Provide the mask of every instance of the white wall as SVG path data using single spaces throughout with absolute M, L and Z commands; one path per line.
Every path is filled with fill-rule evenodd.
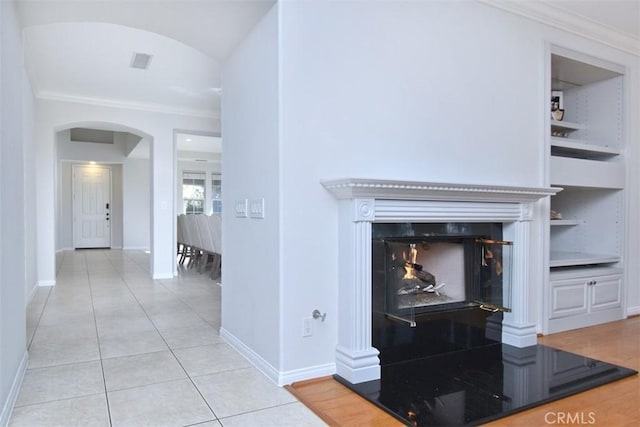
M 37 175 L 36 184 L 37 190 L 38 212 L 55 211 L 55 177 L 56 173 L 55 160 L 55 132 L 76 126 L 89 128 L 98 123 L 102 126 L 111 124 L 119 129 L 147 137 L 153 140 L 151 157 L 152 171 L 151 187 L 152 221 L 152 231 L 150 235 L 151 257 L 151 270 L 155 278 L 173 277 L 175 256 L 174 209 L 174 149 L 173 138 L 174 130 L 179 129 L 205 133 L 220 132 L 219 122 L 212 118 L 195 117 L 85 104 L 39 99 L 36 104 Z M 37 219 L 38 253 L 38 279 L 40 283 L 53 283 L 55 279 L 55 217 L 42 215 Z
M 275 5 L 252 31 L 226 63 L 223 72 L 223 148 L 224 158 L 222 164 L 223 188 L 223 220 L 222 244 L 224 256 L 222 275 L 222 335 L 240 348 L 249 349 L 247 355 L 274 379 L 281 368 L 281 306 L 280 231 L 280 182 L 278 53 L 278 11 Z M 246 199 L 265 198 L 265 219 L 236 218 L 234 214 L 234 201 Z
M 251 37 L 235 53 L 228 66 L 224 88 L 224 172 L 226 218 L 233 214 L 232 202 L 243 197 L 275 190 L 279 180 L 279 232 L 271 243 L 278 246 L 279 261 L 271 253 L 259 263 L 269 279 L 260 281 L 260 294 L 268 296 L 268 303 L 281 304 L 280 320 L 259 309 L 264 321 L 260 327 L 250 300 L 248 304 L 239 296 L 251 290 L 252 273 L 226 270 L 247 244 L 265 240 L 268 235 L 250 220 L 235 219 L 225 226 L 225 269 L 223 298 L 223 327 L 233 331 L 252 350 L 267 356 L 282 381 L 326 371 L 334 360 L 337 329 L 337 204 L 319 182 L 324 179 L 351 177 L 526 186 L 546 186 L 545 118 L 542 112 L 547 110 L 545 51 L 547 43 L 553 43 L 629 66 L 629 76 L 637 78 L 638 58 L 589 40 L 473 1 L 378 2 L 279 2 L 279 24 L 272 12 L 253 33 L 260 34 L 260 42 Z M 529 281 L 534 284 L 544 284 L 545 260 L 543 249 L 545 202 L 540 202 L 533 226 Z M 302 320 L 316 308 L 327 313 L 326 322 L 316 322 L 313 337 L 302 338 Z M 531 285 L 529 321 L 541 325 L 542 291 Z M 262 343 L 251 331 L 275 328 L 277 323 L 282 330 L 280 339 Z M 637 145 L 638 120 L 631 120 L 630 141 Z M 253 163 L 256 155 L 273 157 L 263 169 Z M 638 117 L 637 82 L 634 87 L 631 117 Z M 635 279 L 628 304 L 640 306 Z M 257 146 L 252 130 L 258 129 L 270 137 Z M 265 60 L 266 53 L 279 54 L 278 75 L 272 69 L 274 60 Z M 281 126 L 279 132 L 267 133 L 265 119 Z M 629 194 L 631 205 L 638 207 L 637 184 Z M 273 46 L 273 28 L 280 24 L 279 47 Z M 637 244 L 631 244 L 630 260 L 639 258 Z M 266 197 L 268 217 L 277 201 Z M 244 120 L 252 129 L 244 129 L 232 120 Z M 631 228 L 637 241 L 637 219 L 635 214 Z M 626 263 L 637 278 L 637 262 Z M 279 88 L 279 104 L 270 93 Z M 262 67 L 261 76 L 247 71 Z M 259 107 L 248 102 L 249 98 L 260 101 Z
M 31 270 L 27 267 L 24 255 L 33 249 L 24 230 L 32 226 L 27 222 L 30 215 L 25 215 L 25 170 L 33 170 L 30 161 L 23 156 L 32 151 L 32 143 L 29 139 L 33 113 L 30 88 L 27 81 L 22 59 L 21 34 L 13 2 L 0 2 L 0 211 L 0 408 L 0 425 L 7 424 L 27 362 L 26 343 L 26 300 L 31 283 L 25 283 L 25 278 L 31 275 Z
M 150 219 L 149 215 L 150 197 L 150 163 L 148 159 L 128 159 L 123 166 L 123 217 L 124 221 L 123 228 L 123 249 L 149 249 L 150 245 Z
M 283 12 L 282 118 L 284 125 L 282 144 L 283 202 L 283 253 L 287 258 L 287 267 L 283 272 L 283 298 L 285 307 L 283 367 L 286 372 L 333 361 L 337 330 L 337 203 L 319 183 L 324 179 L 351 177 L 486 184 L 543 185 L 543 145 L 539 129 L 542 123 L 541 43 L 533 24 L 473 2 L 302 2 L 284 3 Z M 301 337 L 302 318 L 308 316 L 315 307 L 328 314 L 325 323 L 317 323 L 314 337 Z
M 25 283 L 26 287 L 27 303 L 30 301 L 37 288 L 37 267 L 36 263 L 37 249 L 36 223 L 37 213 L 36 192 L 35 188 L 36 182 L 34 130 L 34 116 L 35 102 L 29 81 L 25 72 L 23 76 L 24 93 L 23 100 L 23 142 L 24 176 L 25 232 L 25 252 L 24 257 L 27 261 L 25 267 Z

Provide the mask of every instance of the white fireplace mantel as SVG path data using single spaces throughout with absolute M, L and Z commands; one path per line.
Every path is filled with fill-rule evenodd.
M 322 185 L 338 199 L 370 198 L 381 199 L 412 200 L 426 200 L 506 202 L 519 203 L 534 202 L 541 198 L 555 194 L 562 190 L 558 188 L 530 187 L 502 186 L 467 184 L 406 181 L 346 178 L 342 179 L 322 181 Z
M 380 378 L 379 352 L 372 346 L 371 230 L 373 222 L 499 222 L 503 224 L 503 238 L 514 242 L 512 312 L 505 314 L 502 327 L 502 341 L 520 348 L 536 344 L 536 325 L 531 321 L 527 301 L 529 290 L 529 248 L 530 222 L 533 218 L 533 203 L 545 197 L 556 194 L 561 188 L 497 186 L 348 178 L 321 182 L 339 201 L 339 268 L 338 341 L 336 349 L 336 367 L 338 375 L 355 384 Z

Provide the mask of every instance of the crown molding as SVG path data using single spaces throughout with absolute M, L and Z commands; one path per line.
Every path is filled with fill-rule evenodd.
M 551 26 L 609 46 L 622 51 L 640 57 L 640 40 L 634 37 L 610 27 L 594 21 L 586 17 L 574 14 L 552 4 L 544 1 L 477 0 L 481 3 L 507 11 Z
M 219 112 L 212 110 L 205 110 L 182 108 L 175 108 L 162 104 L 129 102 L 109 99 L 78 96 L 46 91 L 40 91 L 35 95 L 37 99 L 85 104 L 105 107 L 134 110 L 149 112 L 207 118 L 220 119 L 221 116 Z

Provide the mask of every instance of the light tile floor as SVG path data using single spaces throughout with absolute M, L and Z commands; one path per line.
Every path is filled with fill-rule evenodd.
M 167 280 L 150 280 L 149 275 L 149 256 L 141 251 L 84 250 L 63 252 L 58 260 L 57 283 L 55 287 L 39 288 L 28 308 L 27 333 L 30 361 L 9 426 L 203 426 L 321 426 L 326 425 L 286 390 L 275 385 L 219 337 L 221 288 L 215 282 L 192 270 L 181 269 L 179 277 Z

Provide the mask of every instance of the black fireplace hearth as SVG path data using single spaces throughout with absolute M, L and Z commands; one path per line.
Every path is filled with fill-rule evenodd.
M 636 371 L 542 345 L 520 348 L 498 343 L 402 362 L 382 364 L 380 379 L 357 384 L 352 384 L 338 376 L 334 377 L 346 386 L 388 412 L 407 425 L 414 426 L 444 426 L 477 425 L 565 397 L 636 374 Z
M 544 346 L 515 347 L 502 342 L 503 312 L 510 312 L 511 278 L 510 242 L 502 242 L 502 223 L 374 223 L 372 229 L 372 345 L 379 351 L 380 379 L 353 384 L 336 374 L 336 379 L 408 425 L 421 426 L 475 425 L 499 418 L 635 374 L 633 370 Z

